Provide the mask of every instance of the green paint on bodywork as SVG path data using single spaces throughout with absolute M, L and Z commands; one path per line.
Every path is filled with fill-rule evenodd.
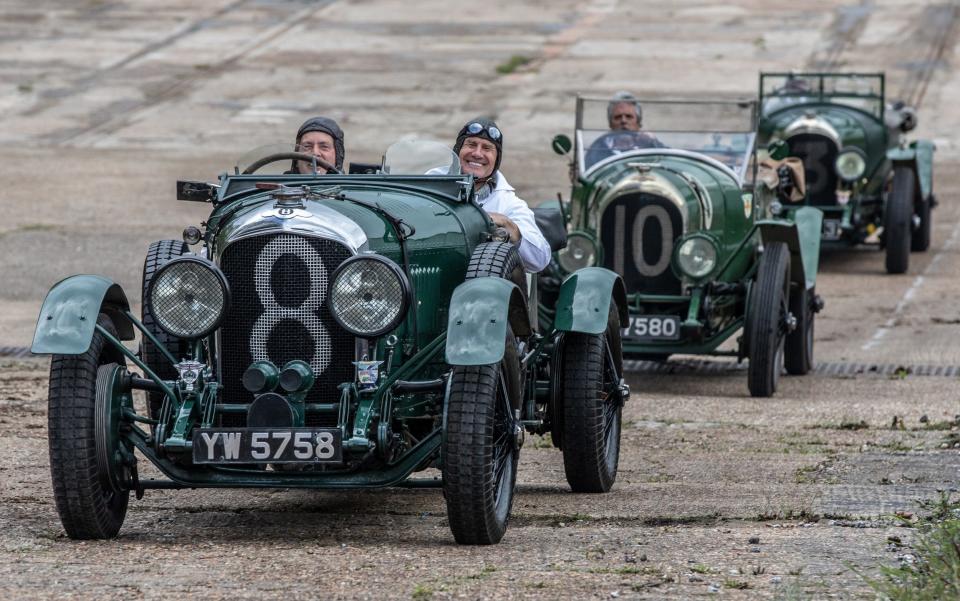
M 614 272 L 604 268 L 588 267 L 571 274 L 561 285 L 557 302 L 554 328 L 560 331 L 599 334 L 605 331 L 608 325 L 609 309 L 611 299 L 616 302 L 621 324 L 626 324 L 629 319 L 627 308 L 626 294 L 622 278 Z
M 496 277 L 484 277 L 469 280 L 458 286 L 453 292 L 447 328 L 446 359 L 450 365 L 487 365 L 499 362 L 503 358 L 508 322 L 512 325 L 515 336 L 525 336 L 530 334 L 529 321 L 522 293 L 515 284 L 505 279 Z
M 62 280 L 51 288 L 42 305 L 31 350 L 36 354 L 82 354 L 89 348 L 99 313 L 104 312 L 111 317 L 121 340 L 132 340 L 134 336 L 133 328 L 125 314 L 129 309 L 129 304 L 121 287 L 108 278 L 96 275 L 75 275 Z
M 823 215 L 822 211 L 813 207 L 802 207 L 791 212 L 792 220 L 771 219 L 756 222 L 765 245 L 771 242 L 782 242 L 787 244 L 791 257 L 791 279 L 809 289 L 815 285 L 819 259 L 820 237 Z

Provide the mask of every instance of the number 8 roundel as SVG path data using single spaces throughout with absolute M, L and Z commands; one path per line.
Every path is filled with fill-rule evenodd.
M 280 235 L 269 242 L 258 255 L 255 268 L 255 288 L 264 311 L 253 325 L 250 338 L 250 350 L 253 361 L 270 360 L 267 347 L 270 335 L 280 322 L 290 319 L 299 323 L 311 334 L 315 350 L 309 364 L 316 375 L 324 372 L 330 364 L 330 335 L 317 313 L 327 295 L 328 273 L 322 258 L 315 248 L 303 237 L 291 235 Z M 308 267 L 310 291 L 298 308 L 281 305 L 274 296 L 271 279 L 275 265 L 282 255 L 296 255 Z

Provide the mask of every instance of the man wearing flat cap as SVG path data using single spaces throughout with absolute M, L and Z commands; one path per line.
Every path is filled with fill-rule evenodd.
M 476 118 L 466 123 L 458 133 L 453 150 L 458 155 L 463 173 L 474 175 L 475 198 L 479 205 L 485 210 L 496 225 L 505 229 L 509 234 L 511 242 L 517 247 L 526 272 L 539 272 L 548 265 L 551 255 L 550 247 L 536 224 L 533 213 L 524 200 L 520 199 L 499 170 L 502 158 L 503 134 L 494 121 L 484 118 Z
M 333 119 L 320 116 L 306 120 L 297 131 L 295 151 L 317 157 L 317 174 L 326 174 L 329 170 L 324 164 L 331 166 L 342 172 L 345 152 L 343 131 Z M 314 174 L 312 161 L 294 160 L 289 173 Z

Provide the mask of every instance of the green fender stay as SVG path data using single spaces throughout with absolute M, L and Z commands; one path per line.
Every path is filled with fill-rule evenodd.
M 529 319 L 521 290 L 511 281 L 497 277 L 484 277 L 469 280 L 459 285 L 454 291 L 451 299 L 445 351 L 447 364 L 465 366 L 494 364 L 503 359 L 508 322 L 512 327 L 515 336 L 527 336 L 531 334 Z
M 819 259 L 823 213 L 820 209 L 812 207 L 802 207 L 790 212 L 791 220 L 771 219 L 757 221 L 763 243 L 776 242 L 786 242 L 791 255 L 791 279 L 809 289 L 815 285 Z
M 933 155 L 935 148 L 934 144 L 928 140 L 913 141 L 909 146 L 888 149 L 887 157 L 894 165 L 905 164 L 913 168 L 916 174 L 919 194 L 918 200 L 927 200 L 932 193 L 933 177 Z
M 107 313 L 113 320 L 121 340 L 132 340 L 134 336 L 133 326 L 123 312 L 129 310 L 129 304 L 122 288 L 111 280 L 97 275 L 73 275 L 55 284 L 48 293 L 42 305 L 31 350 L 36 354 L 60 354 L 73 355 L 85 353 L 89 349 L 99 312 Z
M 560 288 L 556 309 L 555 329 L 560 331 L 599 334 L 605 331 L 608 324 L 609 307 L 612 298 L 616 303 L 621 324 L 624 328 L 629 320 L 625 288 L 621 277 L 616 273 L 607 269 L 598 267 L 587 267 L 576 271 L 565 279 Z

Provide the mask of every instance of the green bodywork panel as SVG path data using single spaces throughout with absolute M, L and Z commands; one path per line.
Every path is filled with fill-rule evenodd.
M 608 327 L 609 307 L 612 299 L 616 303 L 621 324 L 627 323 L 629 317 L 627 309 L 625 288 L 621 277 L 612 271 L 597 267 L 587 267 L 579 270 L 569 276 L 561 285 L 556 308 L 556 319 L 553 327 L 559 331 L 595 334 L 603 333 Z
M 508 321 L 517 337 L 530 335 L 529 321 L 522 293 L 515 284 L 505 279 L 494 277 L 483 277 L 466 281 L 455 289 L 451 300 L 446 345 L 446 362 L 452 365 L 487 365 L 497 363 L 504 357 Z
M 133 328 L 123 311 L 129 310 L 129 304 L 121 287 L 108 278 L 96 275 L 74 275 L 59 282 L 49 291 L 42 305 L 31 350 L 37 354 L 60 354 L 73 355 L 85 353 L 90 346 L 98 315 L 101 311 L 113 318 L 120 340 L 132 340 L 134 336 Z
M 802 207 L 787 213 L 791 220 L 762 220 L 757 222 L 764 243 L 775 242 L 785 242 L 791 253 L 791 280 L 800 283 L 810 290 L 815 284 L 820 252 L 820 235 L 824 213 L 815 207 Z
M 925 140 L 913 141 L 909 146 L 893 148 L 887 151 L 887 157 L 893 165 L 907 163 L 913 168 L 917 176 L 919 199 L 927 200 L 932 193 L 933 181 L 933 154 L 936 148 L 931 141 Z

